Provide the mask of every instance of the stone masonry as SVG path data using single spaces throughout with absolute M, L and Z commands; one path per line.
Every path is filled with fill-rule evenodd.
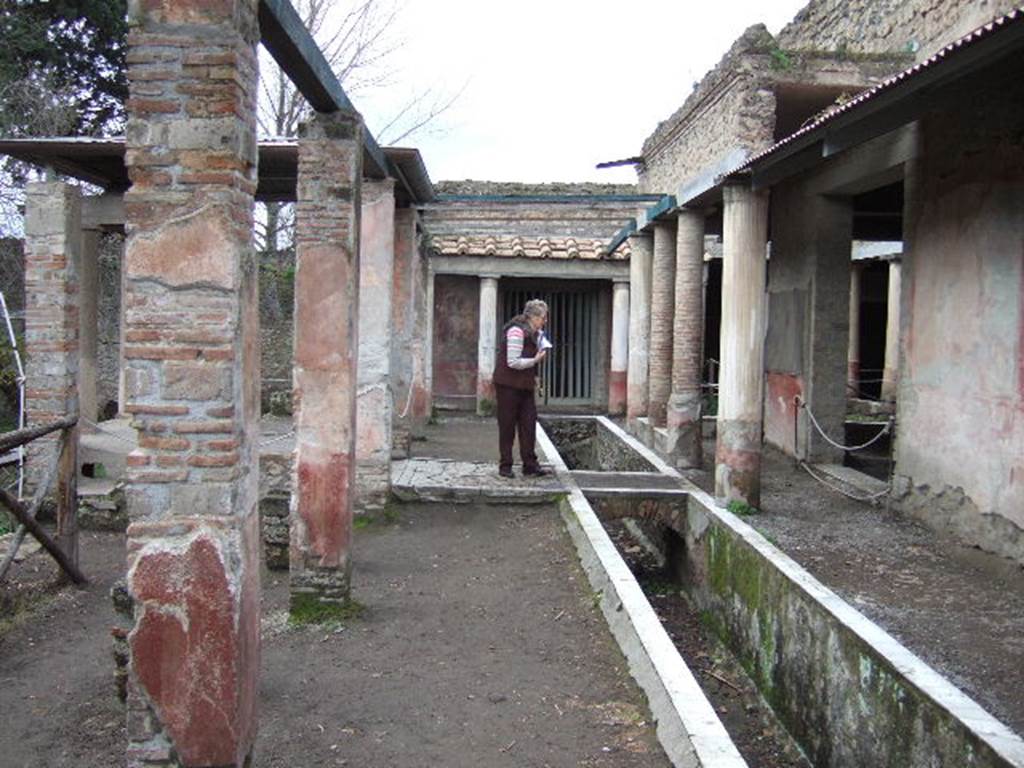
M 27 191 L 25 228 L 26 238 L 25 265 L 25 336 L 27 385 L 25 395 L 27 426 L 41 425 L 79 411 L 77 380 L 79 352 L 79 276 L 82 246 L 80 193 L 78 188 L 61 182 L 29 184 Z M 30 493 L 54 460 L 59 433 L 52 433 L 27 445 L 28 468 L 26 488 Z M 58 504 L 58 542 L 73 561 L 77 561 L 76 524 L 73 505 Z M 68 435 L 62 460 L 75 465 L 79 430 L 76 426 Z M 76 498 L 73 475 L 69 487 L 63 486 L 56 490 L 62 499 Z
M 174 3 L 130 2 L 128 127 L 126 161 L 133 187 L 126 193 L 125 316 L 126 412 L 133 416 L 140 446 L 128 455 L 128 588 L 135 602 L 135 624 L 128 638 L 131 658 L 128 686 L 128 766 L 248 766 L 256 730 L 260 590 L 257 497 L 258 465 L 259 366 L 256 263 L 251 240 L 256 172 L 255 109 L 257 81 L 256 47 L 259 37 L 256 0 L 227 3 L 181 0 Z
M 702 212 L 683 209 L 678 215 L 677 228 L 672 370 L 672 389 L 666 416 L 667 434 L 666 452 L 678 467 L 700 467 L 702 458 L 701 379 L 703 362 L 704 322 L 703 290 L 704 216 Z
M 362 147 L 362 125 L 360 116 L 338 112 L 317 115 L 300 130 L 296 223 L 294 395 L 296 447 L 290 522 L 290 579 L 292 611 L 313 604 L 341 605 L 349 598 L 351 565 L 349 556 L 355 488 L 356 394 L 360 300 L 360 190 Z
M 394 260 L 395 216 L 394 180 L 386 179 L 364 183 L 362 187 L 360 238 L 360 272 L 357 427 L 357 511 L 367 511 L 381 508 L 387 500 L 390 487 L 390 470 L 392 443 L 393 392 L 390 375 L 392 332 L 392 301 Z
M 675 294 L 676 230 L 674 224 L 659 222 L 654 225 L 653 250 L 653 274 L 656 278 L 651 282 L 649 373 L 649 398 L 648 415 L 653 426 L 664 427 L 666 423 L 666 412 L 671 389 L 673 345 L 673 325 Z

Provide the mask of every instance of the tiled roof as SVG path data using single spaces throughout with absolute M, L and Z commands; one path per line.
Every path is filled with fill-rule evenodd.
M 607 254 L 608 239 L 527 237 L 517 236 L 442 236 L 432 238 L 432 247 L 435 253 L 446 256 L 482 256 L 502 258 L 513 258 L 607 260 L 624 260 L 629 258 L 630 252 L 628 242 L 623 244 L 611 255 Z
M 1024 23 L 1024 5 L 976 29 L 946 46 L 925 60 L 886 79 L 877 85 L 862 92 L 852 99 L 822 115 L 772 146 L 751 157 L 732 171 L 723 175 L 722 179 L 751 168 L 760 162 L 798 140 L 828 126 L 839 117 L 848 113 L 909 81 L 913 80 L 941 65 L 947 60 L 954 59 L 979 42 L 1015 25 Z

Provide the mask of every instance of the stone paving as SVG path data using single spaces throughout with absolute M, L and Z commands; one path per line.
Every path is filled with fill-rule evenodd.
M 392 494 L 402 501 L 445 501 L 459 503 L 506 503 L 535 504 L 551 502 L 567 491 L 553 474 L 547 477 L 533 478 L 518 476 L 514 479 L 502 478 L 493 463 L 474 462 L 427 457 L 395 462 L 392 469 Z

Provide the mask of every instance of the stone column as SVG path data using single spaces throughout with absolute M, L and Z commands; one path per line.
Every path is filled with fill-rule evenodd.
M 256 732 L 260 641 L 260 577 L 258 511 L 259 328 L 256 261 L 252 240 L 256 161 L 255 109 L 259 31 L 256 0 L 216 3 L 205 0 L 178 0 L 173 3 L 129 3 L 127 166 L 132 185 L 125 197 L 127 239 L 124 266 L 126 278 L 125 412 L 132 415 L 140 444 L 127 458 L 129 528 L 127 585 L 135 604 L 135 625 L 129 637 L 130 662 L 127 722 L 127 766 L 244 766 L 250 760 Z
M 648 389 L 651 279 L 653 249 L 653 237 L 641 233 L 629 237 L 631 254 L 630 259 L 629 331 L 627 388 L 627 419 L 631 430 L 635 431 L 637 419 L 646 416 L 648 411 Z
M 495 401 L 493 378 L 497 345 L 497 298 L 498 278 L 494 276 L 481 275 L 480 281 L 479 327 L 478 342 L 477 412 L 480 416 L 494 413 Z
M 613 284 L 612 319 L 611 353 L 608 404 L 609 415 L 617 416 L 626 413 L 627 393 L 627 376 L 629 352 L 630 283 L 625 280 L 615 280 Z
M 678 468 L 700 468 L 702 457 L 701 411 L 704 309 L 703 305 L 704 263 L 704 216 L 702 212 L 683 209 L 678 215 L 677 226 L 672 373 L 672 386 L 667 413 L 667 436 L 666 451 Z
M 80 353 L 80 267 L 82 259 L 81 199 L 78 187 L 59 182 L 29 183 L 26 192 L 25 236 L 25 390 L 26 426 L 38 426 L 79 412 L 78 380 Z M 27 461 L 25 491 L 31 494 L 53 459 L 60 433 L 53 433 L 26 446 Z M 66 516 L 59 522 L 58 539 L 67 553 L 75 540 L 75 520 Z M 72 451 L 76 450 L 78 430 L 74 429 L 69 437 L 68 446 Z
M 416 241 L 416 210 L 411 208 L 402 208 L 395 211 L 394 257 L 392 307 L 391 375 L 394 398 L 393 440 L 395 455 L 408 455 L 412 424 L 412 401 L 415 395 L 415 379 L 418 373 L 417 349 L 421 347 L 420 341 L 422 330 L 417 323 L 417 313 L 422 291 L 419 283 L 420 261 Z
M 93 422 L 98 421 L 97 376 L 98 351 L 99 257 L 99 245 L 101 233 L 95 230 L 83 230 L 82 235 L 82 255 L 80 265 L 79 292 L 80 317 L 79 338 L 79 366 L 78 387 L 80 412 L 83 418 Z M 88 424 L 80 424 L 80 428 L 92 431 Z
M 676 222 L 656 222 L 654 226 L 651 301 L 651 317 L 649 363 L 649 399 L 648 414 L 652 426 L 663 428 L 666 424 L 667 408 L 672 383 L 673 332 L 675 295 L 676 241 Z
M 726 502 L 736 500 L 758 508 L 760 501 L 760 473 L 762 444 L 763 388 L 763 356 L 765 319 L 766 255 L 768 196 L 766 192 L 755 192 L 743 185 L 728 185 L 723 191 L 723 267 L 720 381 L 716 455 L 716 496 Z
M 390 491 L 393 403 L 393 392 L 390 376 L 392 333 L 392 310 L 391 306 L 394 260 L 395 211 L 394 180 L 365 181 L 362 185 L 362 204 L 360 234 L 360 279 L 358 341 L 357 460 L 357 512 L 381 510 L 386 502 Z
M 861 308 L 862 266 L 852 262 L 850 276 L 849 321 L 848 319 L 849 336 L 847 360 L 847 389 L 849 397 L 859 397 L 860 383 L 860 314 Z
M 355 113 L 336 112 L 316 115 L 300 127 L 296 217 L 294 377 L 294 419 L 296 442 L 290 521 L 290 571 L 291 609 L 294 615 L 342 609 L 350 596 L 351 557 L 350 552 L 355 491 L 356 393 L 360 304 L 360 192 L 362 157 L 362 119 Z
M 889 263 L 886 334 L 884 368 L 881 389 L 881 399 L 885 401 L 894 402 L 897 396 L 899 371 L 900 315 L 901 287 L 901 262 L 892 259 Z

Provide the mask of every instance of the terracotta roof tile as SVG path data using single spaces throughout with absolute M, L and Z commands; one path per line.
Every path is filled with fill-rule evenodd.
M 437 255 L 452 256 L 484 256 L 500 258 L 522 257 L 543 259 L 626 260 L 630 254 L 628 242 L 624 243 L 610 256 L 607 252 L 608 241 L 599 239 L 578 239 L 571 237 L 562 238 L 509 236 L 503 237 L 472 235 L 468 236 L 435 236 L 432 240 L 432 249 Z

